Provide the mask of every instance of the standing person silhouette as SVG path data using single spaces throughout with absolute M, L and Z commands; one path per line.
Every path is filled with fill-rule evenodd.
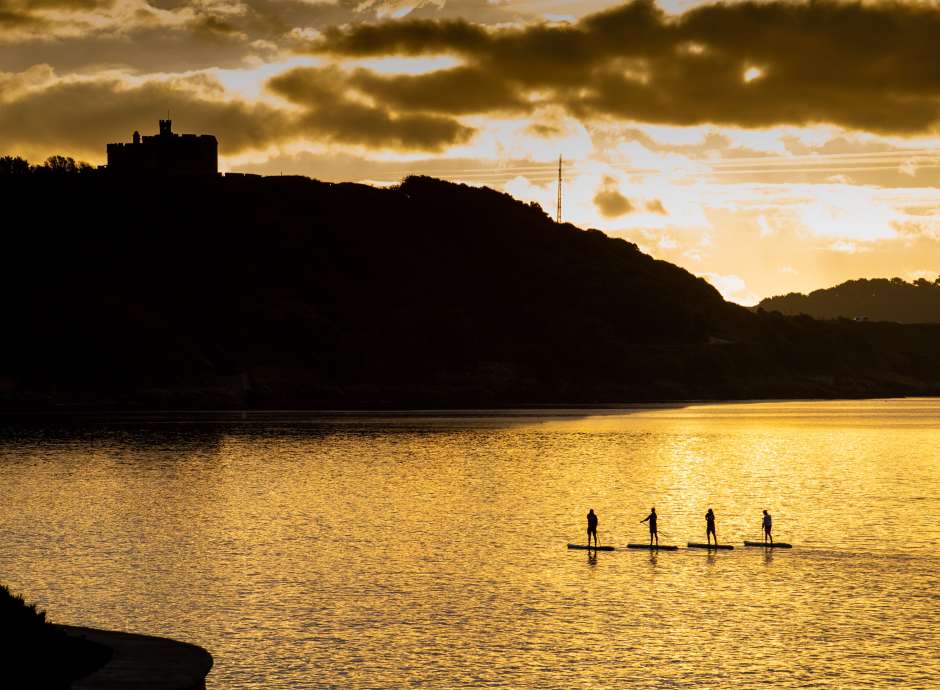
M 771 545 L 773 545 L 773 540 L 771 532 L 772 528 L 772 520 L 771 516 L 766 509 L 764 509 L 762 522 L 764 542 L 765 544 L 769 538 Z
M 649 515 L 641 521 L 641 523 L 649 521 L 650 541 L 650 546 L 652 546 L 655 537 L 656 545 L 658 547 L 657 517 L 657 515 L 654 506 L 652 507 Z
M 716 548 L 718 545 L 718 541 L 715 526 L 715 516 L 712 509 L 710 507 L 705 515 L 706 525 L 706 535 L 708 544 L 711 545 L 711 538 L 714 536 Z
M 592 534 L 593 536 L 595 549 L 598 546 L 597 533 L 598 518 L 593 509 L 589 509 L 587 516 L 587 544 L 590 548 Z

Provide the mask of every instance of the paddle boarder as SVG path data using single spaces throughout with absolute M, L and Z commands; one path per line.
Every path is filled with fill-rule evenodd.
M 649 522 L 650 540 L 650 546 L 652 546 L 655 537 L 656 545 L 658 548 L 657 515 L 654 507 L 652 507 L 649 515 L 641 521 L 641 525 L 644 522 Z
M 773 540 L 771 532 L 772 528 L 772 520 L 771 516 L 766 509 L 764 509 L 762 523 L 764 539 L 764 544 L 769 540 L 772 546 L 773 544 Z
M 716 548 L 718 544 L 717 536 L 715 526 L 715 516 L 712 509 L 710 507 L 705 515 L 706 525 L 706 531 L 707 543 L 711 546 L 711 538 L 714 536 Z
M 598 546 L 597 533 L 598 518 L 593 509 L 589 509 L 587 516 L 587 535 L 588 539 L 587 541 L 589 548 L 591 544 L 591 537 L 593 536 L 595 549 Z

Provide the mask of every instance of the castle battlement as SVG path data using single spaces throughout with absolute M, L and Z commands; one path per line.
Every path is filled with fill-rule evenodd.
M 172 132 L 172 120 L 159 120 L 159 134 L 142 137 L 138 132 L 134 131 L 131 143 L 108 143 L 107 148 L 107 170 L 114 172 L 133 174 L 180 175 L 216 175 L 218 171 L 218 140 L 212 135 L 180 134 Z

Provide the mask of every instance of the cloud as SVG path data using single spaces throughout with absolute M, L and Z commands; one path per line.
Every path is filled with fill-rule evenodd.
M 4 4 L 0 4 L 0 37 L 7 35 L 11 35 L 33 31 L 39 31 L 46 27 L 47 24 L 45 20 L 25 10 L 11 7 Z
M 533 107 L 525 100 L 507 83 L 494 83 L 492 79 L 478 68 L 461 66 L 451 69 L 439 70 L 424 74 L 383 77 L 367 70 L 357 70 L 349 82 L 364 93 L 397 109 L 416 110 L 452 114 L 513 112 L 528 112 Z
M 181 131 L 216 134 L 220 143 L 220 153 L 227 156 L 287 144 L 303 139 L 363 146 L 376 149 L 434 151 L 468 140 L 475 131 L 452 118 L 422 113 L 402 113 L 354 97 L 349 74 L 337 68 L 289 70 L 269 81 L 269 89 L 290 101 L 292 108 L 262 101 L 250 101 L 230 94 L 220 82 L 207 73 L 139 80 L 112 73 L 94 77 L 58 77 L 48 65 L 38 65 L 19 73 L 0 73 L 0 137 L 6 153 L 18 153 L 32 157 L 61 153 L 101 161 L 106 142 L 126 140 L 133 131 L 149 132 L 163 113 L 170 111 Z
M 139 71 L 163 72 L 239 66 L 259 53 L 267 54 L 272 50 L 287 51 L 305 36 L 316 35 L 315 27 L 347 22 L 356 17 L 354 2 L 312 3 L 301 0 L 243 0 L 237 3 L 220 0 L 44 0 L 40 5 L 28 0 L 0 0 L 0 63 L 7 69 L 22 70 L 35 63 L 48 63 L 60 72 L 108 66 L 132 68 Z
M 678 242 L 674 239 L 666 235 L 662 235 L 658 243 L 658 247 L 662 250 L 670 250 L 678 248 L 679 246 Z
M 103 77 L 98 79 L 58 80 L 25 92 L 0 108 L 0 140 L 14 151 L 55 151 L 98 159 L 102 159 L 106 142 L 127 140 L 134 130 L 151 131 L 158 117 L 169 110 L 177 120 L 178 130 L 213 133 L 219 138 L 223 153 L 235 153 L 247 149 L 264 147 L 294 133 L 296 129 L 290 116 L 269 106 L 249 103 L 236 99 L 208 98 L 206 77 L 190 80 L 149 81 L 138 85 L 130 85 L 116 78 Z
M 756 304 L 760 299 L 748 290 L 746 282 L 740 276 L 731 274 L 703 273 L 702 276 L 712 285 L 718 290 L 725 299 L 741 304 L 748 305 Z
M 409 20 L 328 28 L 309 46 L 312 51 L 346 57 L 447 54 L 461 57 L 466 69 L 487 77 L 492 92 L 512 91 L 560 105 L 579 118 L 606 117 L 676 125 L 719 124 L 746 127 L 823 123 L 876 132 L 910 133 L 934 130 L 940 117 L 940 73 L 932 68 L 934 47 L 940 40 L 940 7 L 931 4 L 881 3 L 850 3 L 834 0 L 721 3 L 696 7 L 678 15 L 668 15 L 650 0 L 636 0 L 622 6 L 585 17 L 573 24 L 538 24 L 489 28 L 464 20 Z M 468 107 L 455 98 L 452 112 L 462 112 Z
M 629 213 L 633 211 L 634 207 L 630 200 L 621 194 L 618 188 L 616 179 L 610 177 L 605 177 L 601 187 L 598 191 L 593 200 L 598 209 L 605 218 L 615 218 Z
M 55 73 L 49 65 L 40 64 L 33 66 L 29 69 L 22 72 L 0 72 L 0 103 L 13 101 L 32 89 L 41 87 L 55 80 Z
M 372 2 L 357 0 L 0 0 L 0 63 L 4 69 L 20 71 L 35 63 L 48 63 L 60 72 L 106 66 L 131 68 L 139 71 L 162 72 L 238 66 L 256 58 L 261 45 L 263 52 L 278 51 L 283 58 L 298 45 L 304 45 L 318 36 L 321 28 L 398 15 L 444 18 L 462 15 L 484 23 L 508 23 L 528 15 L 506 3 L 493 3 L 488 0 L 396 0 Z
M 851 241 L 840 240 L 829 244 L 828 249 L 834 252 L 852 254 L 863 252 L 868 252 L 872 251 L 871 247 L 859 244 Z
M 564 134 L 564 130 L 562 126 L 540 122 L 534 122 L 527 126 L 525 131 L 528 133 L 541 138 L 551 138 L 560 136 Z
M 271 79 L 267 84 L 273 92 L 306 110 L 300 119 L 301 127 L 307 134 L 327 137 L 336 142 L 380 148 L 384 147 L 404 149 L 437 150 L 468 141 L 475 131 L 452 118 L 423 113 L 399 113 L 384 105 L 374 105 L 355 98 L 350 92 L 350 87 L 356 87 L 356 78 L 335 67 L 320 68 L 296 68 Z
M 111 7 L 116 0 L 0 0 L 0 11 L 31 11 L 51 9 L 70 10 L 87 10 Z
M 772 237 L 775 233 L 775 230 L 770 223 L 765 215 L 762 214 L 757 217 L 757 222 L 760 238 Z
M 420 7 L 429 5 L 439 9 L 446 4 L 446 0 L 363 0 L 358 6 L 356 11 L 373 11 L 378 18 L 400 18 L 408 15 Z
M 908 271 L 905 277 L 908 281 L 913 282 L 917 280 L 926 280 L 930 282 L 934 282 L 940 279 L 940 274 L 936 270 L 924 269 L 916 269 L 914 270 Z

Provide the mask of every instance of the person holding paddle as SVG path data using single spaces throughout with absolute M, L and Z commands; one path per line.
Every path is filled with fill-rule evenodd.
M 593 536 L 595 549 L 598 546 L 597 533 L 598 518 L 591 507 L 587 516 L 587 537 L 588 535 L 587 543 L 590 548 L 591 543 L 591 537 Z
M 652 546 L 655 537 L 657 547 L 659 546 L 658 542 L 657 521 L 657 515 L 654 507 L 652 507 L 649 515 L 640 522 L 649 522 L 650 540 L 650 546 Z
M 710 507 L 705 515 L 706 523 L 706 532 L 707 542 L 710 546 L 712 536 L 714 536 L 716 548 L 718 545 L 717 536 L 715 526 L 715 516 L 712 509 Z
M 762 523 L 764 544 L 769 540 L 771 545 L 773 545 L 773 538 L 771 533 L 772 527 L 772 520 L 771 516 L 766 509 L 764 509 Z

